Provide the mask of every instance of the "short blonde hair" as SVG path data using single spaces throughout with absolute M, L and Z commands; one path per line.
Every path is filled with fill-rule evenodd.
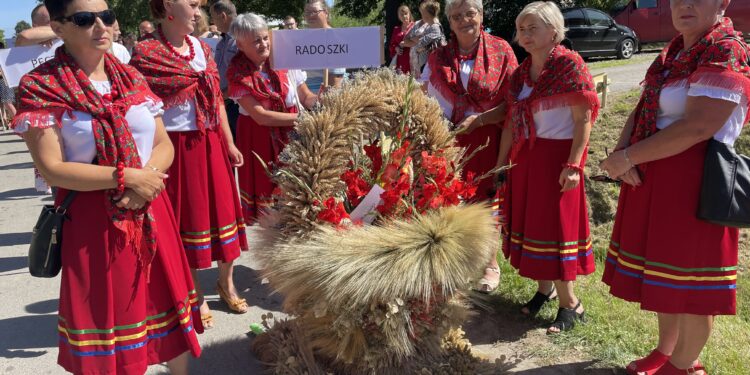
M 567 30 L 564 23 L 564 18 L 558 6 L 553 1 L 537 1 L 526 5 L 516 18 L 515 22 L 517 27 L 527 16 L 532 15 L 536 16 L 555 31 L 555 43 L 561 43 L 565 38 L 565 34 Z M 516 33 L 515 39 L 517 42 L 518 36 Z

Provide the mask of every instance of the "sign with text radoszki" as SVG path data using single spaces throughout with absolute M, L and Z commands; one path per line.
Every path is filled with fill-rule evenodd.
M 55 50 L 64 43 L 60 39 L 50 47 L 39 45 L 12 48 L 0 50 L 0 66 L 7 83 L 11 87 L 17 87 L 22 77 L 35 68 L 50 59 L 54 58 Z
M 274 30 L 272 36 L 272 65 L 274 69 L 319 69 L 380 67 L 382 59 L 381 27 L 356 27 L 350 28 L 314 29 L 296 30 Z

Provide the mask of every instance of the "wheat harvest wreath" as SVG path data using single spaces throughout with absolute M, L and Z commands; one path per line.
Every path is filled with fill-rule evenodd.
M 470 311 L 465 295 L 497 249 L 498 235 L 492 211 L 485 205 L 463 203 L 474 195 L 478 181 L 489 176 L 461 175 L 461 169 L 470 156 L 458 147 L 438 104 L 426 96 L 410 78 L 385 69 L 358 75 L 351 83 L 322 97 L 320 110 L 303 114 L 277 164 L 268 170 L 277 186 L 275 207 L 261 220 L 261 241 L 255 251 L 271 287 L 284 298 L 283 310 L 291 317 L 280 321 L 267 314 L 262 322 L 267 330 L 253 341 L 253 349 L 272 374 L 503 374 L 509 366 L 499 359 L 493 363 L 474 357 L 461 328 Z

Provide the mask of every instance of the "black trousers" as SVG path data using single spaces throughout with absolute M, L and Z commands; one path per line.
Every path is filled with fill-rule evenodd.
M 236 125 L 238 120 L 239 114 L 239 105 L 232 100 L 228 99 L 224 101 L 224 102 L 229 124 L 233 138 L 236 139 Z

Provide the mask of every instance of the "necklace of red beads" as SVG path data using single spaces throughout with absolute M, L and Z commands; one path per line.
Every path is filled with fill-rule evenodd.
M 195 58 L 195 50 L 190 40 L 188 35 L 185 35 L 185 42 L 188 46 L 189 50 L 189 55 L 181 55 L 165 36 L 161 27 L 162 26 L 158 26 L 158 32 L 160 37 L 171 52 L 179 58 L 189 62 Z

